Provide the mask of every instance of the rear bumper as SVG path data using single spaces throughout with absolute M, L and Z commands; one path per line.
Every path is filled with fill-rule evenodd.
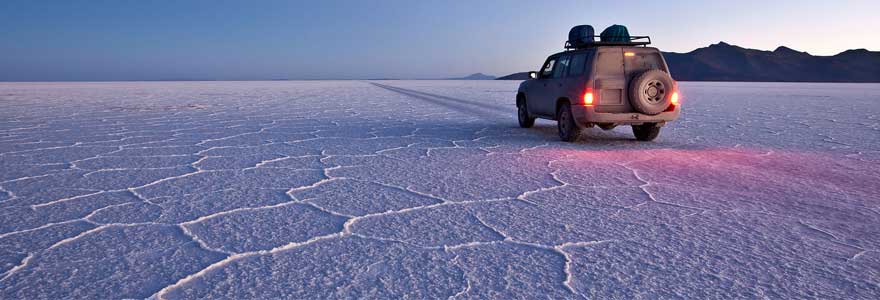
M 680 111 L 680 104 L 671 111 L 663 112 L 656 115 L 648 115 L 634 112 L 628 113 L 611 113 L 595 112 L 595 106 L 572 106 L 572 112 L 579 125 L 586 127 L 599 123 L 611 123 L 619 125 L 640 125 L 646 123 L 660 123 L 661 126 L 666 122 L 675 120 L 679 117 Z

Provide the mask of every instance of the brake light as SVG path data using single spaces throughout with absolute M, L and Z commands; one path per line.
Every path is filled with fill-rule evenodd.
M 623 54 L 627 57 L 631 57 L 635 56 L 635 53 L 633 52 L 626 52 Z
M 679 105 L 679 95 L 678 91 L 675 91 L 671 96 L 671 103 L 676 106 Z
M 589 89 L 585 91 L 583 98 L 583 105 L 588 106 L 592 106 L 594 102 L 594 96 L 592 90 Z

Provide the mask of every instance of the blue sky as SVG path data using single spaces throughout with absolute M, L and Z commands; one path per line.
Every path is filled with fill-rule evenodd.
M 283 79 L 442 78 L 480 72 L 497 75 L 536 69 L 547 55 L 560 50 L 569 28 L 577 24 L 591 24 L 599 30 L 611 24 L 626 24 L 633 34 L 651 35 L 657 47 L 667 51 L 685 52 L 720 41 L 752 48 L 771 50 L 781 45 L 820 55 L 832 55 L 852 47 L 880 50 L 878 34 L 880 1 L 763 1 L 712 2 L 696 1 L 318 1 L 78 1 L 2 0 L 0 10 L 0 81 L 227 79 Z

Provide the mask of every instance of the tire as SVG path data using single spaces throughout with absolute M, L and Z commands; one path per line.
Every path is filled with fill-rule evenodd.
M 518 97 L 517 102 L 518 114 L 518 118 L 519 126 L 523 128 L 532 128 L 535 122 L 535 117 L 531 117 L 528 111 L 527 105 L 524 97 Z
M 557 110 L 557 122 L 558 132 L 561 140 L 567 142 L 574 142 L 578 140 L 581 134 L 581 128 L 577 126 L 576 122 L 572 113 L 571 107 L 569 103 L 562 103 Z
M 629 91 L 629 100 L 634 109 L 639 112 L 649 115 L 656 115 L 666 110 L 671 105 L 671 97 L 674 91 L 674 82 L 670 76 L 666 72 L 656 69 L 652 69 L 644 72 L 635 77 L 630 84 Z
M 653 123 L 646 123 L 642 125 L 633 125 L 632 128 L 634 135 L 638 141 L 652 141 L 657 138 L 660 132 L 661 127 L 657 126 Z
M 601 123 L 597 126 L 603 130 L 607 131 L 612 130 L 617 127 L 617 125 L 612 123 Z

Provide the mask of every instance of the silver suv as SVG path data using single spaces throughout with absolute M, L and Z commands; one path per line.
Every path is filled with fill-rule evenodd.
M 659 135 L 660 128 L 667 122 L 677 119 L 680 113 L 677 84 L 670 75 L 666 62 L 658 49 L 645 46 L 650 44 L 650 38 L 630 36 L 624 26 L 614 25 L 602 32 L 597 41 L 590 25 L 580 25 L 571 29 L 564 51 L 548 57 L 539 72 L 530 72 L 530 79 L 520 83 L 516 99 L 520 127 L 531 128 L 538 117 L 557 121 L 559 136 L 563 141 L 572 142 L 579 138 L 582 129 L 595 126 L 608 131 L 619 125 L 630 125 L 636 138 L 641 141 L 652 141 Z

